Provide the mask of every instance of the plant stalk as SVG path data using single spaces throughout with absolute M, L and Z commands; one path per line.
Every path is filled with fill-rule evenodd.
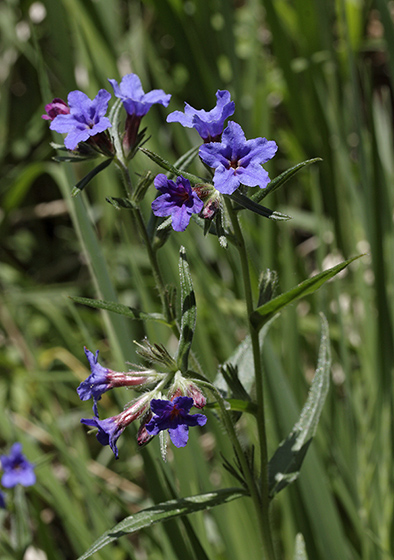
M 257 407 L 257 423 L 259 439 L 260 453 L 260 466 L 261 470 L 260 485 L 260 512 L 258 512 L 265 556 L 266 560 L 275 560 L 275 555 L 271 531 L 269 516 L 269 507 L 270 503 L 268 481 L 268 459 L 265 416 L 264 401 L 264 389 L 260 350 L 259 337 L 258 332 L 250 321 L 250 317 L 254 309 L 248 258 L 244 239 L 236 213 L 234 212 L 231 200 L 225 196 L 226 207 L 228 211 L 233 228 L 236 240 L 236 244 L 240 258 L 243 279 L 249 331 L 251 342 L 254 366 Z

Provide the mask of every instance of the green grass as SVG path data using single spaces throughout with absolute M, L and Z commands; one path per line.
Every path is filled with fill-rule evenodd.
M 161 311 L 146 254 L 126 210 L 116 211 L 104 198 L 123 195 L 116 171 L 108 167 L 78 198 L 70 199 L 71 187 L 91 168 L 89 164 L 54 164 L 47 123 L 40 119 L 45 103 L 78 87 L 92 97 L 102 87 L 110 89 L 107 78 L 117 78 L 131 70 L 140 75 L 145 91 L 158 87 L 173 95 L 170 110 L 181 109 L 185 100 L 196 108 L 212 108 L 216 89 L 229 89 L 236 103 L 235 117 L 249 138 L 264 136 L 277 142 L 279 151 L 268 167 L 271 179 L 292 165 L 317 156 L 324 160 L 303 170 L 263 203 L 294 218 L 288 223 L 276 223 L 243 213 L 242 226 L 248 245 L 255 291 L 261 270 L 276 269 L 281 293 L 313 273 L 363 252 L 368 253 L 343 275 L 285 311 L 271 329 L 263 354 L 267 388 L 269 447 L 271 454 L 288 432 L 304 401 L 317 360 L 320 310 L 329 320 L 333 358 L 333 382 L 321 421 L 298 482 L 277 497 L 273 507 L 273 527 L 280 558 L 292 559 L 296 533 L 303 532 L 309 559 L 388 560 L 394 556 L 393 447 L 394 282 L 392 82 L 394 53 L 390 16 L 385 2 L 250 0 L 239 2 L 194 0 L 109 1 L 45 0 L 46 16 L 39 24 L 29 21 L 30 2 L 5 0 L 0 6 L 0 160 L 1 164 L 0 243 L 0 446 L 5 448 L 18 439 L 37 468 L 38 483 L 27 493 L 33 543 L 51 558 L 68 559 L 83 553 L 101 533 L 132 512 L 172 496 L 166 476 L 181 497 L 235 484 L 222 465 L 221 453 L 230 458 L 233 452 L 213 414 L 209 418 L 209 431 L 199 440 L 196 433 L 185 450 L 175 450 L 167 464 L 160 463 L 157 441 L 141 452 L 137 448 L 132 430 L 121 437 L 119 462 L 80 426 L 79 419 L 91 415 L 90 404 L 80 402 L 74 389 L 87 374 L 83 345 L 97 349 L 107 366 L 122 369 L 125 361 L 136 361 L 134 341 L 145 335 L 174 349 L 172 335 L 163 325 L 143 324 L 71 303 L 67 296 L 74 295 L 114 300 L 152 312 Z M 177 285 L 178 246 L 186 246 L 198 303 L 198 316 L 193 348 L 207 377 L 214 380 L 219 364 L 227 359 L 247 332 L 238 257 L 233 249 L 223 250 L 214 237 L 204 238 L 195 223 L 183 234 L 175 234 L 159 253 L 166 282 Z M 259 558 L 258 539 L 250 502 L 244 499 L 189 518 L 191 529 L 182 521 L 156 526 L 97 553 L 96 558 L 198 558 L 192 535 L 196 534 L 209 559 Z M 168 109 L 153 107 L 144 122 L 152 136 L 146 146 L 172 162 L 198 142 L 197 133 L 165 121 Z M 131 394 L 102 398 L 106 416 L 116 413 Z M 141 153 L 133 161 L 135 173 L 160 169 Z M 255 442 L 254 423 L 243 417 L 239 426 L 245 442 Z

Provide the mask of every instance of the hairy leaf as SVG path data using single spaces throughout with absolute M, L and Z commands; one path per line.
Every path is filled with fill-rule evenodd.
M 157 523 L 166 521 L 171 519 L 214 507 L 248 495 L 246 490 L 241 488 L 227 488 L 221 490 L 189 497 L 167 501 L 141 511 L 136 514 L 126 518 L 101 536 L 78 560 L 84 560 L 88 558 L 105 546 L 125 535 L 133 533 L 139 530 Z
M 205 182 L 201 178 L 196 176 L 176 167 L 171 164 L 166 160 L 157 154 L 149 150 L 144 148 L 139 149 L 158 165 L 167 171 L 177 176 L 181 175 L 189 180 L 193 184 Z
M 244 208 L 248 209 L 264 217 L 277 221 L 286 221 L 291 219 L 291 216 L 286 215 L 276 211 L 271 210 L 259 204 L 251 198 L 249 198 L 241 193 L 236 190 L 230 197 L 238 204 Z
M 280 187 L 301 169 L 311 164 L 322 160 L 322 158 L 317 157 L 300 163 L 291 168 L 288 169 L 281 174 L 270 182 L 265 189 L 261 189 L 250 198 L 255 202 L 259 202 Z
M 111 164 L 113 158 L 110 158 L 105 160 L 91 171 L 81 180 L 73 187 L 71 194 L 73 197 L 79 194 L 95 176 Z
M 179 369 L 183 372 L 186 372 L 188 367 L 188 358 L 190 351 L 196 323 L 196 316 L 197 312 L 195 296 L 189 265 L 187 261 L 185 248 L 182 246 L 180 249 L 179 270 L 181 293 L 181 322 L 180 337 L 177 354 L 177 361 Z
M 258 308 L 251 314 L 250 319 L 255 328 L 259 329 L 272 317 L 279 311 L 291 303 L 302 297 L 313 293 L 325 283 L 345 268 L 352 262 L 364 255 L 358 255 L 316 275 L 304 281 L 297 286 L 271 300 Z
M 288 436 L 280 445 L 269 462 L 269 484 L 270 496 L 272 497 L 298 477 L 301 466 L 309 446 L 316 431 L 321 412 L 328 392 L 331 361 L 328 324 L 326 319 L 322 313 L 322 331 L 318 363 L 315 374 L 307 400 L 301 412 L 299 419 Z
M 106 310 L 137 320 L 144 320 L 157 321 L 161 323 L 167 324 L 167 323 L 163 315 L 158 313 L 146 313 L 139 310 L 119 303 L 93 299 L 76 296 L 70 296 L 70 299 L 76 302 L 93 308 Z

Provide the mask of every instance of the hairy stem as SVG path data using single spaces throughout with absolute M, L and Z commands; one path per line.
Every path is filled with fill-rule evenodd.
M 262 369 L 260 352 L 259 335 L 249 319 L 254 309 L 248 258 L 244 239 L 236 213 L 234 212 L 231 200 L 225 196 L 226 205 L 233 228 L 240 260 L 243 278 L 246 306 L 247 310 L 249 331 L 251 342 L 254 366 L 257 407 L 257 423 L 259 439 L 261 476 L 260 481 L 260 508 L 259 517 L 265 555 L 267 560 L 274 560 L 275 556 L 269 520 L 269 503 L 270 505 L 268 482 L 268 460 L 265 417 L 264 402 L 264 390 Z
M 167 292 L 158 262 L 156 251 L 154 250 L 145 225 L 140 208 L 136 206 L 132 209 L 133 217 L 142 238 L 146 246 L 156 285 L 159 292 L 163 313 L 167 322 L 171 324 L 173 323 L 172 312 L 170 308 L 170 304 L 167 297 Z M 123 183 L 127 196 L 130 196 L 132 192 L 132 184 L 130 174 L 124 159 L 117 158 L 115 162 L 121 173 Z

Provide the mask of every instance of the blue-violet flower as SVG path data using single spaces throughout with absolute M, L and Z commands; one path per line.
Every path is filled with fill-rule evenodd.
M 145 94 L 142 88 L 141 82 L 139 78 L 136 74 L 131 73 L 123 77 L 119 85 L 115 79 L 110 79 L 108 80 L 113 87 L 115 96 L 122 100 L 126 112 L 130 115 L 135 115 L 141 117 L 147 114 L 153 104 L 159 103 L 166 107 L 167 107 L 171 99 L 171 95 L 166 93 L 162 90 L 156 89 Z
M 125 124 L 125 135 L 123 141 L 123 145 L 126 151 L 132 149 L 137 143 L 138 130 L 142 117 L 146 115 L 153 104 L 160 104 L 167 107 L 171 99 L 171 95 L 166 93 L 162 90 L 156 89 L 145 94 L 142 88 L 141 82 L 139 78 L 136 74 L 131 73 L 123 77 L 119 85 L 115 79 L 108 79 L 114 90 L 115 96 L 122 100 L 127 116 Z
M 206 164 L 215 169 L 213 182 L 217 190 L 224 194 L 232 194 L 241 184 L 252 187 L 257 186 L 264 189 L 270 181 L 267 171 L 263 169 L 261 165 L 273 157 L 278 149 L 275 141 L 269 141 L 265 138 L 258 138 L 247 140 L 240 125 L 231 120 L 223 133 L 221 142 L 211 143 L 202 145 L 199 150 L 200 157 Z
M 184 231 L 189 223 L 192 213 L 198 214 L 202 209 L 204 205 L 198 196 L 192 189 L 189 180 L 182 176 L 178 176 L 175 182 L 169 179 L 163 174 L 158 174 L 155 178 L 154 185 L 162 194 L 152 202 L 152 208 L 153 212 L 156 216 L 163 217 L 172 216 L 172 226 L 175 231 Z
M 92 101 L 84 92 L 76 90 L 69 93 L 68 98 L 68 103 L 70 110 L 70 114 L 58 114 L 51 123 L 50 128 L 60 133 L 68 133 L 65 139 L 65 147 L 70 150 L 75 150 L 80 142 L 86 141 L 91 137 L 103 132 L 112 126 L 110 120 L 104 116 L 107 110 L 109 101 L 111 94 L 102 88 Z
M 96 436 L 100 444 L 104 445 L 109 445 L 113 452 L 117 460 L 118 458 L 118 449 L 116 445 L 118 439 L 128 425 L 143 414 L 148 406 L 149 396 L 145 395 L 136 401 L 129 407 L 118 415 L 101 420 L 96 417 L 87 419 L 81 419 L 80 422 L 86 425 L 98 428 Z
M 152 399 L 150 405 L 153 413 L 153 417 L 146 425 L 147 432 L 152 435 L 156 435 L 161 431 L 168 430 L 171 440 L 176 447 L 183 447 L 187 444 L 189 427 L 192 426 L 202 426 L 206 424 L 207 418 L 202 414 L 188 414 L 193 404 L 193 398 L 180 396 L 171 401 L 156 399 Z
M 6 488 L 11 488 L 19 484 L 26 487 L 29 486 L 34 485 L 36 481 L 36 476 L 34 472 L 34 465 L 28 461 L 22 453 L 22 443 L 16 443 L 11 447 L 9 455 L 2 455 L 0 458 L 2 467 L 4 471 L 1 480 L 1 484 Z
M 6 506 L 5 497 L 4 493 L 0 491 L 0 508 L 2 509 L 6 509 Z
M 218 90 L 216 94 L 217 103 L 215 107 L 209 111 L 201 110 L 197 110 L 185 103 L 184 114 L 180 111 L 174 111 L 167 116 L 167 122 L 179 122 L 182 126 L 190 128 L 195 128 L 205 142 L 214 142 L 219 141 L 222 133 L 225 120 L 235 112 L 235 105 L 231 98 L 230 93 L 226 90 Z
M 45 106 L 45 110 L 47 114 L 42 115 L 42 119 L 53 121 L 56 116 L 60 114 L 69 114 L 70 110 L 69 106 L 63 100 L 59 98 L 54 98 L 51 103 L 50 103 Z
M 150 381 L 150 377 L 151 371 L 135 372 L 129 372 L 125 373 L 113 371 L 100 365 L 98 361 L 98 357 L 99 351 L 97 350 L 95 355 L 84 346 L 85 353 L 90 365 L 91 373 L 86 380 L 81 383 L 77 389 L 80 399 L 84 401 L 93 398 L 94 402 L 93 407 L 94 414 L 98 417 L 97 403 L 101 398 L 102 394 L 115 387 L 128 386 L 140 386 Z

